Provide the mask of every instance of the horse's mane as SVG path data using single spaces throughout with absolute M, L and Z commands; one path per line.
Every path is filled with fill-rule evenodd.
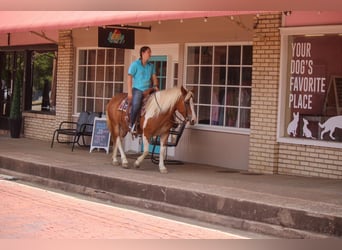
M 160 114 L 168 112 L 171 108 L 175 106 L 176 102 L 178 101 L 182 94 L 181 89 L 177 87 L 174 87 L 174 88 L 162 90 L 154 93 L 150 96 L 146 104 L 145 108 L 146 116 L 151 117 L 157 116 Z

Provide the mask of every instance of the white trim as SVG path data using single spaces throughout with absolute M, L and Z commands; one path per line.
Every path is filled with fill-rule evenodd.
M 291 27 L 283 27 L 278 29 L 280 29 L 280 33 L 282 36 L 285 35 L 313 35 L 326 34 L 341 33 L 342 31 L 342 25 L 327 25 L 323 26 L 311 26 Z
M 340 142 L 325 141 L 319 140 L 299 138 L 283 137 L 279 138 L 278 138 L 277 142 L 281 143 L 285 143 L 298 145 L 313 146 L 321 147 L 336 148 L 342 149 L 342 143 Z
M 219 46 L 224 45 L 228 46 L 241 45 L 239 46 L 248 45 L 253 45 L 253 42 L 251 41 L 236 41 L 232 42 L 205 42 L 187 43 L 183 44 L 185 45 L 185 50 L 187 53 L 187 48 L 190 46 Z M 185 58 L 186 60 L 186 54 L 184 54 Z
M 285 137 L 285 118 L 286 100 L 286 96 L 285 96 L 287 85 L 286 81 L 287 75 L 288 49 L 288 36 L 293 35 L 312 35 L 333 34 L 337 34 L 342 33 L 342 25 L 328 25 L 324 26 L 314 26 L 296 27 L 292 27 L 280 28 L 281 38 L 280 68 L 279 87 L 278 109 L 277 128 L 277 142 L 281 143 L 285 143 L 299 145 L 315 146 L 333 148 L 342 148 L 342 142 L 336 142 L 310 139 L 298 138 Z
M 250 129 L 243 128 L 227 127 L 218 127 L 211 125 L 195 124 L 197 125 L 191 126 L 191 129 L 198 130 L 208 131 L 213 132 L 218 132 L 234 134 L 249 135 L 250 135 Z

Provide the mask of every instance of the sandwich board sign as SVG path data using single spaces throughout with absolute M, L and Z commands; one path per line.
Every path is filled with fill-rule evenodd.
M 94 120 L 92 137 L 91 140 L 91 144 L 90 151 L 91 153 L 93 149 L 104 149 L 108 155 L 109 152 L 110 138 L 110 133 L 108 127 L 107 128 L 106 118 L 100 118 L 96 117 Z

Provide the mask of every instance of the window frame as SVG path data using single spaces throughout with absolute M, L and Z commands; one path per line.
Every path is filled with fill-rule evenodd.
M 209 46 L 213 47 L 224 46 L 228 47 L 229 46 L 241 46 L 241 48 L 244 46 L 253 46 L 253 41 L 241 41 L 239 42 L 224 42 L 202 43 L 203 42 L 197 43 L 185 43 L 184 53 L 183 78 L 183 82 L 185 87 L 189 89 L 197 85 L 193 84 L 187 84 L 187 66 L 192 65 L 192 64 L 187 65 L 187 59 L 188 51 L 189 47 L 194 47 L 192 46 L 200 47 L 204 47 Z M 190 128 L 195 129 L 208 131 L 230 133 L 246 135 L 250 135 L 250 128 L 245 128 L 231 127 L 222 125 L 200 124 L 198 123 Z M 249 88 L 252 92 L 252 82 L 250 87 L 247 87 L 240 84 L 238 85 L 230 85 L 226 84 L 221 86 L 226 88 L 230 86 L 231 87 L 236 87 L 240 89 Z M 219 85 L 205 84 L 201 84 L 198 82 L 197 86 L 210 86 L 219 87 Z M 213 68 L 221 65 L 214 64 L 213 61 L 210 67 Z M 236 106 L 234 105 L 230 105 L 224 104 L 222 108 L 227 108 L 230 106 Z M 242 69 L 243 65 L 242 60 L 238 66 Z M 246 107 L 240 105 L 240 102 L 237 107 L 239 109 Z M 228 61 L 222 66 L 227 67 L 229 66 Z M 208 104 L 202 104 L 206 106 L 212 107 L 212 103 Z M 249 108 L 251 113 L 252 107 L 252 103 Z M 242 79 L 242 70 L 240 76 L 241 76 L 240 83 Z M 249 66 L 253 69 L 253 65 L 253 64 Z M 199 63 L 199 65 L 207 65 L 203 64 Z M 227 61 L 228 59 L 228 52 L 227 54 Z M 213 72 L 211 77 L 213 79 Z M 198 59 L 201 60 L 201 58 Z
M 125 75 L 126 69 L 126 51 L 123 57 L 123 64 L 116 64 L 114 60 L 114 64 L 109 65 L 112 66 L 115 73 L 115 66 L 123 67 L 123 72 L 122 81 L 116 81 L 113 75 L 113 80 L 109 82 L 113 83 L 112 96 L 107 98 L 103 92 L 102 98 L 96 97 L 96 88 L 95 83 L 99 82 L 102 83 L 102 89 L 104 92 L 104 84 L 110 81 L 106 81 L 106 73 L 105 75 L 107 65 L 106 56 L 104 58 L 104 64 L 97 64 L 97 50 L 105 50 L 105 56 L 107 50 L 114 49 L 112 50 L 117 50 L 117 48 L 87 47 L 78 47 L 76 51 L 76 56 L 75 61 L 76 59 L 75 79 L 74 92 L 74 115 L 77 115 L 81 112 L 78 112 L 78 98 L 82 96 L 78 96 L 79 76 L 79 67 L 83 65 L 85 67 L 95 67 L 94 74 L 94 81 L 89 81 L 94 83 L 94 90 L 93 88 L 94 93 L 92 97 L 87 96 L 87 93 L 85 96 L 86 99 L 101 99 L 109 102 L 113 95 L 117 94 L 115 91 L 115 83 L 122 83 L 122 92 L 124 92 Z M 80 64 L 80 51 L 89 51 L 92 50 L 96 50 L 95 59 L 95 64 Z M 96 67 L 103 66 L 104 68 L 103 77 L 105 78 L 102 80 L 97 80 L 97 71 Z M 105 103 L 102 111 L 105 115 L 106 104 Z M 83 82 L 88 82 L 87 80 L 80 80 Z M 92 111 L 94 111 L 95 105 Z M 90 110 L 86 108 L 88 112 Z M 87 74 L 87 71 L 84 73 Z
M 286 27 L 280 28 L 281 40 L 280 63 L 279 91 L 278 107 L 277 130 L 277 142 L 298 145 L 316 146 L 332 148 L 342 148 L 342 143 L 330 141 L 316 140 L 301 138 L 286 137 L 285 134 L 286 127 L 285 122 L 285 113 L 287 97 L 286 95 L 287 85 L 287 67 L 289 58 L 288 57 L 288 48 L 289 36 L 298 35 L 311 35 L 334 34 L 341 34 L 342 25 L 329 25 L 325 26 L 321 25 L 320 26 L 298 27 Z

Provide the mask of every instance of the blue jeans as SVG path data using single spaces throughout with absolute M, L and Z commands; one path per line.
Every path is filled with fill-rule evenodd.
M 143 91 L 139 90 L 140 89 L 133 88 L 132 93 L 132 101 L 131 106 L 132 108 L 130 114 L 130 126 L 134 126 L 132 125 L 136 122 L 137 116 L 141 108 L 142 101 L 143 97 Z

